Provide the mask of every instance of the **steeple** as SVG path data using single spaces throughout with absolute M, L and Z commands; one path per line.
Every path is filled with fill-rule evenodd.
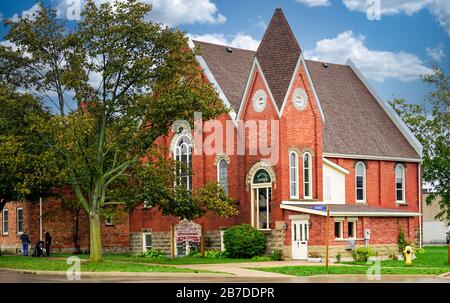
M 281 9 L 277 8 L 274 13 L 257 51 L 256 56 L 267 81 L 278 108 L 281 108 L 282 104 L 295 69 L 296 64 L 301 54 L 301 50 L 293 33 Z

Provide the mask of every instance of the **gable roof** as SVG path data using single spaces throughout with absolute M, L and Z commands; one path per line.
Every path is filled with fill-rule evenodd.
M 227 49 L 227 46 L 213 44 L 194 40 L 193 42 L 196 47 L 198 47 L 200 54 L 206 62 L 208 67 L 214 76 L 218 84 L 226 96 L 235 112 L 238 112 L 245 86 L 250 73 L 251 68 L 255 55 L 254 51 L 247 50 L 236 48 Z
M 383 157 L 390 157 L 412 159 L 420 159 L 420 157 L 395 124 L 361 80 L 348 65 L 343 65 L 327 63 L 327 68 L 322 62 L 307 60 L 307 65 L 326 117 L 323 134 L 323 149 L 325 153 L 356 155 L 367 155 Z
M 324 62 L 305 60 L 326 118 L 323 133 L 323 153 L 379 157 L 414 159 L 420 159 L 420 157 L 402 134 L 392 120 L 379 104 L 361 80 L 348 65 L 343 65 L 327 63 L 328 68 L 324 68 Z M 231 53 L 227 51 L 225 46 L 202 42 L 194 41 L 195 45 L 199 47 L 203 58 L 235 110 L 238 111 L 246 83 L 250 73 L 255 52 L 247 50 L 233 48 Z
M 256 57 L 260 65 L 279 110 L 281 108 L 291 80 L 297 63 L 301 54 L 301 50 L 293 33 L 281 9 L 277 8 L 263 37 L 256 53 Z

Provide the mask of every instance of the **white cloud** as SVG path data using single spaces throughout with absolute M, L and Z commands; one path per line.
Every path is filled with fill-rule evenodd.
M 380 0 L 380 11 L 381 15 L 392 15 L 402 13 L 409 15 L 411 15 L 423 9 L 428 9 L 437 19 L 449 36 L 450 34 L 450 7 L 449 0 Z M 358 11 L 366 13 L 370 7 L 373 7 L 375 1 L 359 0 L 343 0 L 344 5 L 351 11 Z
M 449 36 L 450 36 L 450 4 L 448 0 L 434 0 L 429 4 L 429 8 L 431 12 L 433 13 L 438 20 L 440 24 L 446 31 Z
M 445 57 L 443 46 L 442 42 L 435 46 L 437 47 L 432 48 L 428 47 L 426 49 L 427 55 L 433 60 L 439 62 Z
M 36 2 L 30 9 L 22 11 L 20 15 L 21 17 L 26 18 L 32 20 L 34 20 L 35 16 L 35 14 L 39 12 L 41 8 L 41 6 L 37 3 Z M 9 19 L 14 22 L 18 21 L 19 15 L 17 14 L 15 14 Z
M 194 35 L 188 34 L 188 37 L 193 40 L 197 40 L 211 43 L 215 44 L 224 45 L 245 49 L 252 50 L 256 51 L 258 47 L 260 42 L 249 35 L 244 34 L 242 33 L 238 33 L 235 35 L 227 38 L 224 34 L 215 34 Z
M 294 1 L 299 2 L 309 7 L 324 6 L 329 6 L 330 4 L 329 0 L 296 0 Z
M 332 62 L 342 64 L 349 58 L 354 62 L 367 78 L 380 82 L 382 82 L 386 79 L 398 79 L 404 81 L 411 81 L 419 78 L 420 75 L 428 74 L 432 72 L 431 68 L 426 67 L 420 58 L 412 54 L 405 52 L 394 52 L 374 50 L 368 49 L 365 45 L 365 37 L 361 35 L 355 36 L 352 31 L 341 32 L 337 37 L 330 39 L 324 39 L 317 42 L 314 49 L 305 52 L 305 56 L 310 59 Z
M 174 26 L 181 24 L 206 23 L 213 24 L 220 24 L 226 22 L 226 17 L 219 13 L 217 6 L 209 0 L 141 0 L 141 2 L 147 3 L 152 5 L 152 10 L 149 15 L 149 18 L 155 21 L 163 23 L 167 25 Z M 70 6 L 71 2 L 70 0 L 69 3 L 65 0 L 60 0 L 58 7 L 59 15 L 65 17 Z M 96 3 L 112 2 L 115 0 L 96 0 Z

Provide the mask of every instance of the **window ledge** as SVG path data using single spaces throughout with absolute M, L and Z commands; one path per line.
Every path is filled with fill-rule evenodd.
M 403 201 L 396 201 L 396 205 L 399 206 L 408 206 L 408 203 Z

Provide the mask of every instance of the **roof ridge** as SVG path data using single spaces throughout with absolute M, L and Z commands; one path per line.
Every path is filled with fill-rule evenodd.
M 294 34 L 281 8 L 276 8 L 274 13 L 265 31 L 257 50 L 256 53 L 258 53 L 265 40 L 266 38 L 267 40 L 267 35 L 269 32 L 269 28 L 270 30 L 272 25 L 273 27 L 273 22 L 275 22 L 275 17 L 281 17 L 281 20 L 285 21 L 285 22 L 287 26 L 288 33 L 294 41 L 295 41 L 299 51 L 301 52 L 302 51 Z
M 256 55 L 256 51 L 248 49 L 246 49 L 225 44 L 220 44 L 204 41 L 200 40 L 192 39 L 193 42 L 202 43 L 203 43 L 216 46 L 225 47 L 231 47 L 234 51 L 235 49 L 240 50 L 255 53 Z

